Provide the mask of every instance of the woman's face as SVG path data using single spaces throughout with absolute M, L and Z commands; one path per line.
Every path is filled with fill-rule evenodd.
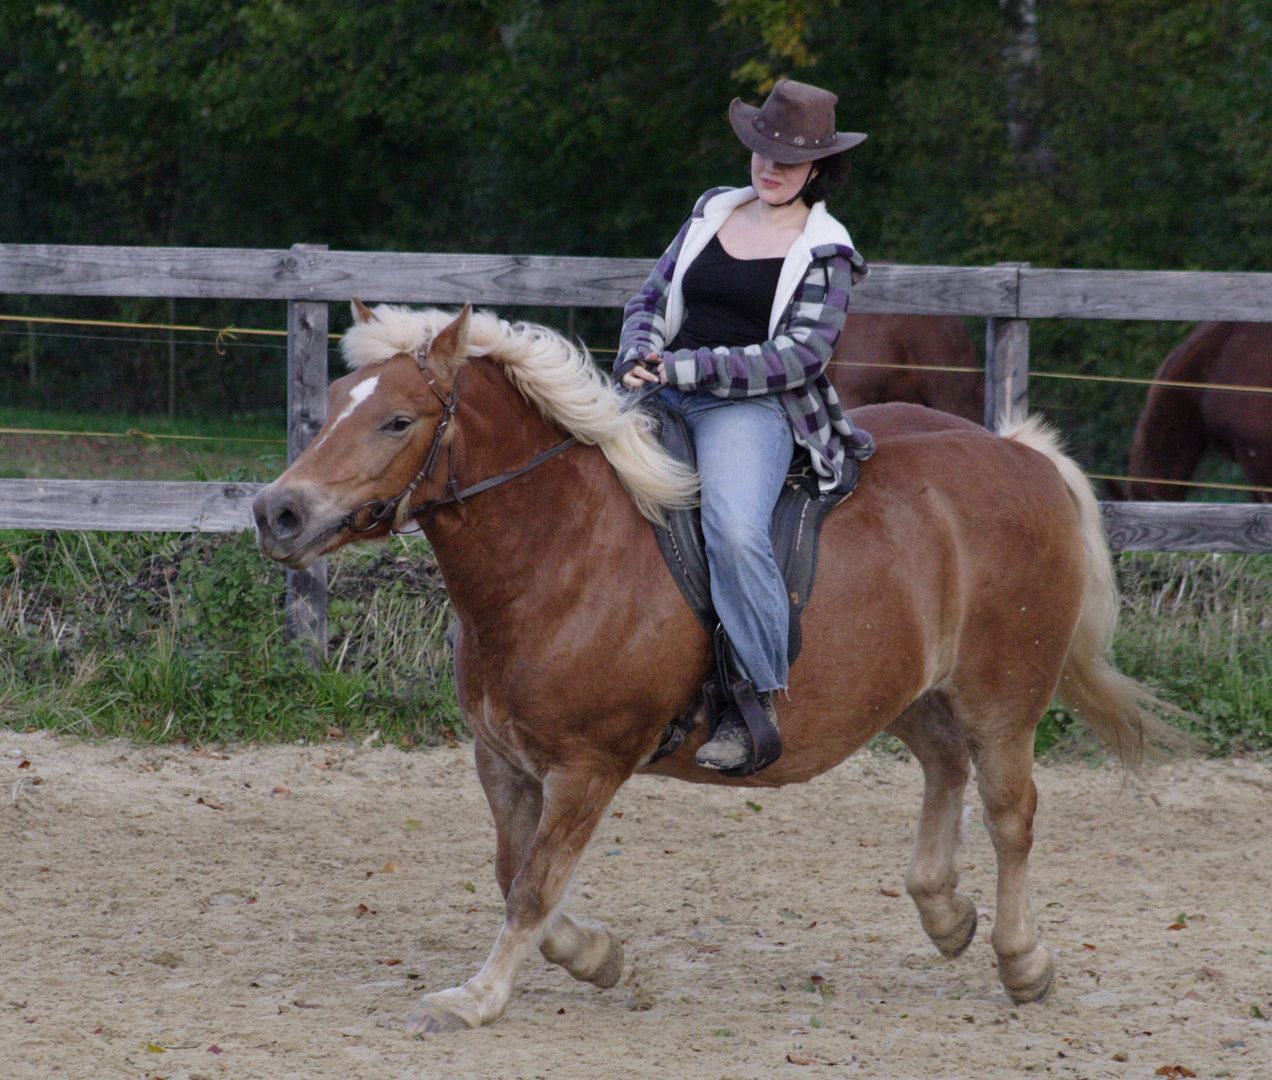
M 790 165 L 778 163 L 753 152 L 751 160 L 751 180 L 760 200 L 772 206 L 779 206 L 795 198 L 802 189 L 814 167 L 812 162 Z

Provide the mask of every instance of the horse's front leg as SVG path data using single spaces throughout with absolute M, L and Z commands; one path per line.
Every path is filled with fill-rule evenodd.
M 479 737 L 475 745 L 476 767 L 496 825 L 496 876 L 506 901 L 519 870 L 525 862 L 542 816 L 543 784 L 538 778 L 494 752 Z M 556 911 L 548 921 L 539 948 L 546 960 L 564 967 L 574 978 L 605 988 L 615 986 L 622 974 L 624 955 L 620 940 L 603 926 L 578 922 L 563 911 Z
M 607 986 L 616 982 L 622 966 L 621 948 L 607 931 L 588 929 L 556 911 L 580 856 L 612 798 L 630 773 L 611 762 L 590 760 L 551 770 L 537 792 L 533 779 L 505 764 L 483 747 L 478 752 L 478 767 L 496 818 L 498 841 L 496 869 L 506 900 L 505 918 L 494 946 L 481 970 L 462 986 L 426 996 L 423 1010 L 408 1021 L 408 1032 L 427 1033 L 479 1026 L 497 1019 L 506 1008 L 518 971 L 531 949 L 540 945 L 548 959 L 565 965 L 575 976 Z M 524 857 L 517 866 L 519 849 L 524 849 Z M 536 805 L 540 810 L 532 827 Z

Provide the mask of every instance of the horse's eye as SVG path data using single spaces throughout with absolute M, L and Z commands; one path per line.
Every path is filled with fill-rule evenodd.
M 387 432 L 393 434 L 400 434 L 406 431 L 410 427 L 413 422 L 411 418 L 406 416 L 396 416 L 387 422 L 382 428 Z

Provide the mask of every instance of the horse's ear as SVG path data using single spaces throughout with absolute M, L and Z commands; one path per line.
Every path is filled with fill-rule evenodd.
M 378 318 L 373 311 L 366 306 L 359 298 L 354 297 L 352 301 L 353 316 L 356 323 L 361 324 L 373 321 L 377 321 Z
M 456 318 L 436 335 L 427 354 L 427 359 L 437 372 L 442 375 L 453 374 L 455 370 L 466 358 L 469 341 L 469 327 L 472 310 L 471 304 L 465 304 L 464 308 Z

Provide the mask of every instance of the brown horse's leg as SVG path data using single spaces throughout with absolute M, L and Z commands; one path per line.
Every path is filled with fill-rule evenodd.
M 496 877 L 502 893 L 507 898 L 517 873 L 524 863 L 542 815 L 543 789 L 541 781 L 493 752 L 478 738 L 475 745 L 477 770 L 490 806 L 496 827 Z M 550 919 L 539 948 L 546 959 L 562 966 L 575 978 L 605 988 L 615 985 L 622 973 L 624 955 L 620 940 L 604 927 L 579 923 L 563 912 L 557 912 Z
M 998 977 L 1014 1001 L 1023 1003 L 1042 999 L 1050 989 L 1055 971 L 1049 950 L 1038 942 L 1035 920 L 1027 886 L 1027 863 L 1032 844 L 1032 827 L 1038 795 L 1032 777 L 1034 726 L 1015 723 L 995 728 L 993 737 L 972 744 L 978 787 L 984 806 L 986 826 L 996 852 L 998 869 L 997 904 L 991 940 L 998 958 Z
M 906 888 L 918 908 L 923 928 L 940 952 L 949 959 L 960 955 L 974 939 L 977 923 L 976 905 L 970 898 L 955 891 L 959 880 L 955 860 L 959 839 L 964 790 L 969 776 L 969 757 L 967 745 L 944 696 L 930 692 L 914 703 L 887 729 L 910 748 L 923 768 L 925 787 L 916 839 L 906 878 Z
M 414 1033 L 428 1033 L 479 1026 L 497 1019 L 505 1010 L 517 974 L 530 950 L 540 944 L 586 844 L 614 794 L 630 773 L 592 758 L 550 771 L 543 784 L 541 815 L 524 861 L 507 889 L 505 921 L 483 968 L 462 986 L 426 996 L 424 1010 L 408 1021 L 407 1030 Z

